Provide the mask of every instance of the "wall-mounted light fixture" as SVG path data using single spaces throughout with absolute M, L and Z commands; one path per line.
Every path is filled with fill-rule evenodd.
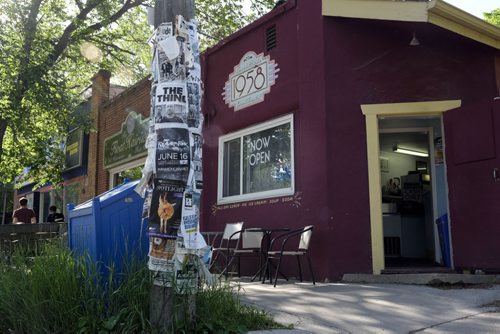
M 397 146 L 399 145 L 394 145 L 393 148 L 393 152 L 410 155 L 422 157 L 427 157 L 429 156 L 427 152 L 417 151 L 417 150 L 399 147 Z
M 413 32 L 413 35 L 411 40 L 409 44 L 411 46 L 416 46 L 420 45 L 420 43 L 416 36 L 416 34 L 417 33 Z

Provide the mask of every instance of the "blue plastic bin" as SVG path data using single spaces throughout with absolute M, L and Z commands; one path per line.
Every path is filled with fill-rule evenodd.
M 439 237 L 441 251 L 443 263 L 443 265 L 447 267 L 451 267 L 450 241 L 449 237 L 448 220 L 448 215 L 444 214 L 436 220 Z
M 69 224 L 68 229 L 70 247 L 76 256 L 87 255 L 98 264 L 101 272 L 106 272 L 110 266 L 114 266 L 116 272 L 121 272 L 124 267 L 123 259 L 135 256 L 145 260 L 148 250 L 148 240 L 145 233 L 148 226 L 142 226 L 141 222 L 144 199 L 133 190 L 139 181 L 134 181 L 122 184 L 92 199 L 77 206 L 68 205 Z

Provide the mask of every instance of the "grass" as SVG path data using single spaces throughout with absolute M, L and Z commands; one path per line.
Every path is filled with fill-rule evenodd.
M 123 274 L 117 274 L 110 267 L 105 278 L 101 277 L 97 266 L 87 257 L 74 258 L 70 251 L 57 245 L 48 244 L 43 247 L 42 256 L 30 257 L 30 251 L 25 249 L 19 250 L 9 257 L 0 255 L 0 333 L 12 332 L 19 333 L 152 333 L 159 332 L 149 321 L 149 305 L 152 280 L 150 272 L 141 260 L 129 259 Z M 180 317 L 174 321 L 173 333 L 241 333 L 251 330 L 258 330 L 285 327 L 276 323 L 265 312 L 240 302 L 239 290 L 224 283 L 219 283 L 214 286 L 204 286 L 195 294 L 196 314 L 194 320 L 187 317 Z M 174 302 L 176 310 L 173 314 L 181 314 L 187 307 L 185 295 L 176 295 Z

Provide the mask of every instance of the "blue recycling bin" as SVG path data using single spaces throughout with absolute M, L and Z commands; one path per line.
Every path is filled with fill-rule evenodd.
M 443 265 L 447 267 L 451 267 L 450 241 L 449 235 L 448 222 L 448 215 L 444 214 L 436 220 L 437 228 L 439 236 L 440 245 L 443 263 Z
M 147 224 L 142 224 L 142 215 L 144 199 L 136 193 L 134 189 L 138 181 L 124 183 L 94 198 L 75 207 L 69 203 L 68 208 L 69 223 L 68 230 L 70 248 L 76 256 L 88 256 L 95 262 L 102 273 L 107 273 L 108 268 L 114 267 L 115 272 L 122 272 L 126 260 L 134 256 L 145 261 L 148 250 L 148 240 L 146 234 Z

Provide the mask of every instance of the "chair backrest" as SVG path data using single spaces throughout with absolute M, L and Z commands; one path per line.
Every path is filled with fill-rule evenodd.
M 259 249 L 261 248 L 262 240 L 264 235 L 264 231 L 253 231 L 250 229 L 246 229 L 242 234 L 242 249 Z
M 309 245 L 312 234 L 313 229 L 313 225 L 308 225 L 310 226 L 305 226 L 302 233 L 300 237 L 299 246 L 299 250 L 308 250 Z
M 243 228 L 243 222 L 238 222 L 236 223 L 227 223 L 225 227 L 222 239 L 228 241 L 229 239 L 232 240 L 236 240 L 240 238 L 240 233 L 235 233 L 241 231 Z

